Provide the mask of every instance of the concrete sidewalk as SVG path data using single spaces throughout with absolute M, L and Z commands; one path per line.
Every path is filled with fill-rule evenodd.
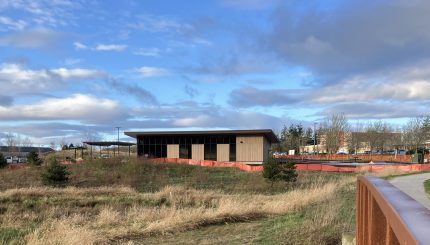
M 418 174 L 400 177 L 397 177 L 389 181 L 391 183 L 395 186 L 426 207 L 430 210 L 430 196 L 426 193 L 424 189 L 423 182 L 428 179 L 430 179 L 430 173 L 426 173 L 422 174 Z

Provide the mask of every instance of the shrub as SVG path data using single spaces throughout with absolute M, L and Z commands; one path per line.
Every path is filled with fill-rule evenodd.
M 7 166 L 7 162 L 2 153 L 0 153 L 0 168 L 3 168 Z
M 68 177 L 70 174 L 67 169 L 67 166 L 63 165 L 61 165 L 54 157 L 50 162 L 45 172 L 42 173 L 42 180 L 44 185 L 57 186 L 65 186 L 67 183 L 69 179 L 69 177 Z
M 27 155 L 27 163 L 32 165 L 39 166 L 42 164 L 42 160 L 39 157 L 38 153 L 37 153 L 33 151 L 31 152 Z
M 270 158 L 269 160 L 264 163 L 263 164 L 263 177 L 270 181 L 271 181 L 271 186 L 273 187 L 274 182 L 279 181 L 291 182 L 295 182 L 297 181 L 297 177 L 298 175 L 295 169 L 295 162 L 280 163 L 275 159 L 274 158 Z

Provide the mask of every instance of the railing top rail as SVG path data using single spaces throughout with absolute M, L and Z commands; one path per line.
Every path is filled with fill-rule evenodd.
M 397 237 L 402 244 L 409 243 L 406 241 L 413 241 L 418 244 L 426 244 L 430 243 L 430 210 L 426 208 L 415 200 L 388 182 L 380 178 L 372 176 L 359 176 L 358 181 L 366 185 L 368 189 L 377 202 L 392 228 Z

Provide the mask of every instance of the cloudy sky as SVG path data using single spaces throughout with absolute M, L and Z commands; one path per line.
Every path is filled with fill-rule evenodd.
M 120 126 L 122 130 L 221 129 L 254 128 L 270 128 L 277 130 L 284 124 L 300 122 L 310 125 L 333 113 L 343 113 L 352 120 L 370 120 L 381 119 L 400 124 L 411 117 L 427 113 L 430 97 L 430 1 L 411 0 L 405 1 L 388 0 L 358 1 L 311 1 L 243 0 L 184 1 L 18 0 L 0 0 L 0 135 L 12 131 L 32 138 L 33 142 L 42 144 L 63 138 L 75 143 L 93 134 L 105 140 L 116 138 L 115 127 Z

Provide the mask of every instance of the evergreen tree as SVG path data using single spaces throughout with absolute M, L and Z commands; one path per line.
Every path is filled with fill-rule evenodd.
M 4 157 L 2 153 L 0 153 L 0 168 L 3 168 L 7 166 L 7 161 Z
M 56 186 L 60 187 L 66 185 L 69 179 L 69 177 L 68 177 L 70 174 L 67 169 L 67 166 L 63 165 L 60 164 L 56 159 L 57 158 L 53 158 L 50 162 L 50 163 L 46 170 L 42 175 L 42 180 L 45 185 Z
M 31 152 L 27 155 L 27 163 L 35 166 L 40 166 L 42 164 L 42 160 L 39 157 L 38 153 L 37 153 L 33 151 Z
M 295 182 L 297 181 L 297 177 L 298 175 L 295 169 L 295 162 L 280 163 L 275 159 L 271 158 L 264 163 L 263 164 L 263 177 L 270 181 L 271 183 L 272 188 L 274 183 L 274 182 L 278 181 L 291 182 Z

